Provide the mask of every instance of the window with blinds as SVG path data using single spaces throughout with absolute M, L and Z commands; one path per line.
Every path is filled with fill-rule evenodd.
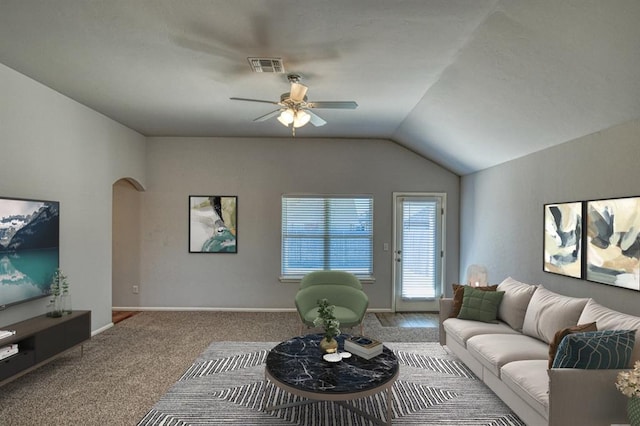
M 310 272 L 318 270 L 344 270 L 363 278 L 373 276 L 373 197 L 365 195 L 359 196 L 283 195 L 282 200 L 282 269 L 281 273 L 283 278 L 299 278 Z

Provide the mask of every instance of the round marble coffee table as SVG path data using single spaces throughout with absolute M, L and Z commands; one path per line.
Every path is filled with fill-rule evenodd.
M 392 397 L 391 389 L 399 374 L 398 360 L 392 351 L 386 347 L 383 348 L 383 353 L 369 360 L 354 355 L 335 363 L 324 361 L 319 345 L 322 334 L 312 334 L 304 336 L 299 336 L 283 342 L 274 347 L 266 358 L 265 379 L 272 382 L 276 387 L 306 399 L 292 403 L 265 407 L 265 411 L 296 406 L 321 401 L 334 401 L 378 424 L 390 425 L 392 414 Z M 345 401 L 371 396 L 383 391 L 387 392 L 386 398 L 387 408 L 386 420 L 376 418 Z M 344 341 L 349 335 L 342 335 L 337 337 L 340 352 L 344 350 Z M 263 401 L 268 401 L 271 393 L 267 397 L 266 391 L 268 387 L 265 382 L 265 393 Z

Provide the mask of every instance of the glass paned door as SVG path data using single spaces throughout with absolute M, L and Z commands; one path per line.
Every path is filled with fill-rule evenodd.
M 394 295 L 395 311 L 437 311 L 439 307 L 439 299 L 442 293 L 442 267 L 444 255 L 443 246 L 444 194 L 394 194 L 395 215 L 394 262 Z

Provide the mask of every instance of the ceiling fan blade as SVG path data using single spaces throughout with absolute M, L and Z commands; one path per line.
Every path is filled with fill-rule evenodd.
M 308 87 L 301 84 L 300 83 L 292 82 L 291 85 L 290 98 L 295 102 L 301 102 L 304 100 Z
M 235 100 L 244 101 L 255 102 L 266 103 L 278 105 L 280 104 L 277 102 L 265 100 L 252 99 L 246 98 L 231 97 L 230 100 Z
M 256 118 L 252 121 L 257 122 L 265 121 L 278 115 L 281 111 L 281 109 L 277 109 L 279 110 L 272 111 L 266 114 Z
M 355 109 L 359 106 L 355 101 L 319 101 L 317 102 L 311 102 L 307 103 L 307 108 L 315 108 L 336 109 Z
M 310 116 L 310 123 L 316 127 L 324 126 L 327 122 L 323 119 L 311 111 L 307 110 L 305 110 Z

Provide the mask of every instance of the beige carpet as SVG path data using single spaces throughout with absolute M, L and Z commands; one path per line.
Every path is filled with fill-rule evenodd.
M 135 425 L 181 376 L 198 356 L 214 341 L 275 342 L 300 334 L 300 324 L 296 313 L 164 312 L 143 312 L 119 323 L 114 327 L 96 336 L 84 346 L 84 355 L 77 349 L 38 369 L 0 388 L 0 425 Z M 383 328 L 373 314 L 368 314 L 365 321 L 365 334 L 384 341 L 437 341 L 437 329 L 426 328 Z

